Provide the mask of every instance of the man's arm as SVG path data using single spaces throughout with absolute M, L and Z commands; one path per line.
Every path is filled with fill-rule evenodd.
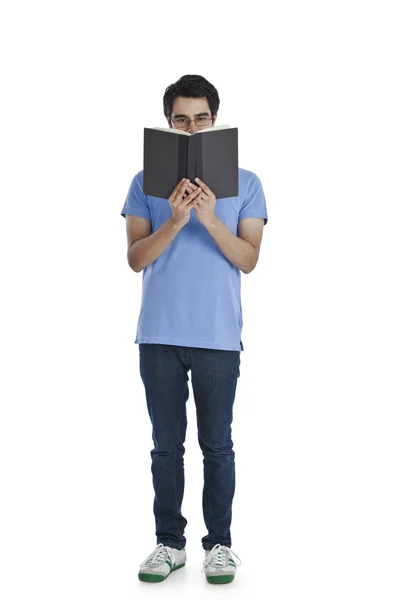
M 238 235 L 233 234 L 227 226 L 216 216 L 205 226 L 208 232 L 226 258 L 233 264 L 246 274 L 250 273 L 255 267 L 258 260 L 264 225 L 264 218 L 245 218 L 240 220 L 238 226 Z
M 126 219 L 128 245 L 128 249 L 127 253 L 128 263 L 132 270 L 138 273 L 151 264 L 165 251 L 182 228 L 182 225 L 176 225 L 169 217 L 154 233 L 150 234 L 151 229 L 151 225 L 150 221 L 144 218 L 127 214 Z

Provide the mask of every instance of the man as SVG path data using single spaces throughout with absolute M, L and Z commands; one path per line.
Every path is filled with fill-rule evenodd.
M 143 171 L 139 171 L 133 179 L 121 213 L 126 219 L 129 266 L 136 272 L 143 271 L 142 300 L 135 343 L 139 345 L 140 371 L 145 390 L 147 406 L 152 425 L 154 448 L 151 452 L 157 546 L 141 565 L 138 575 L 141 581 L 162 581 L 173 571 L 185 565 L 186 559 L 184 532 L 187 522 L 181 511 L 184 489 L 184 445 L 187 424 L 186 403 L 189 396 L 188 375 L 190 369 L 197 419 L 198 439 L 204 462 L 203 515 L 208 533 L 201 540 L 206 555 L 202 566 L 209 583 L 228 583 L 234 579 L 239 558 L 232 550 L 230 530 L 235 482 L 235 466 L 231 427 L 234 401 L 240 364 L 242 317 L 240 293 L 240 272 L 250 273 L 257 264 L 264 226 L 268 219 L 265 199 L 260 179 L 252 172 L 239 168 L 239 196 L 216 200 L 213 192 L 204 181 L 179 181 L 168 200 L 143 194 Z M 182 129 L 191 132 L 215 125 L 219 104 L 218 91 L 205 78 L 198 75 L 185 75 L 165 90 L 164 113 L 170 128 Z

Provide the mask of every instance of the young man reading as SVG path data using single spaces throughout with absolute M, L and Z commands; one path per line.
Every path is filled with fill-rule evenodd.
M 184 532 L 187 522 L 181 511 L 184 492 L 184 445 L 187 425 L 186 402 L 189 396 L 188 375 L 190 369 L 197 419 L 198 441 L 203 454 L 204 476 L 202 507 L 207 534 L 201 540 L 205 553 L 203 567 L 208 583 L 228 583 L 234 579 L 239 558 L 231 547 L 232 504 L 235 488 L 235 464 L 231 428 L 234 401 L 240 364 L 242 317 L 240 290 L 241 272 L 248 274 L 255 268 L 259 255 L 263 230 L 268 218 L 265 198 L 260 180 L 253 172 L 239 168 L 239 196 L 217 200 L 205 181 L 196 180 L 198 187 L 188 180 L 179 181 L 168 200 L 144 195 L 142 170 L 132 180 L 121 214 L 126 218 L 129 266 L 137 273 L 143 271 L 142 300 L 135 343 L 139 345 L 140 373 L 144 386 L 154 445 L 151 452 L 157 546 L 141 565 L 138 575 L 141 581 L 155 582 L 164 580 L 171 572 L 185 565 L 186 559 Z M 191 132 L 215 125 L 219 104 L 218 91 L 203 76 L 185 75 L 166 89 L 164 96 L 164 113 L 170 127 Z

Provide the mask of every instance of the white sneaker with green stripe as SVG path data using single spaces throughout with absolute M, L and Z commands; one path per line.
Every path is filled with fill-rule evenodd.
M 149 582 L 160 582 L 166 579 L 170 573 L 184 566 L 186 562 L 186 554 L 185 549 L 180 550 L 166 546 L 165 547 L 161 542 L 150 555 L 141 563 L 138 575 L 140 581 Z
M 218 544 L 217 544 L 209 551 L 205 550 L 205 558 L 203 562 L 203 567 L 202 572 L 204 571 L 208 582 L 213 584 L 226 583 L 233 581 L 236 573 L 236 567 L 241 565 L 241 560 L 231 548 Z M 239 562 L 235 563 L 233 556 L 235 556 Z

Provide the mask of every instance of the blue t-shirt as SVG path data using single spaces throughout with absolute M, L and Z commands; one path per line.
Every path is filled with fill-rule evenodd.
M 190 214 L 190 219 L 159 258 L 143 270 L 141 307 L 137 327 L 135 343 L 153 343 L 202 348 L 228 350 L 244 350 L 241 338 L 242 327 L 241 284 L 241 271 L 226 258 L 203 225 L 199 222 L 193 209 Z M 266 203 L 261 181 L 253 172 L 239 168 L 239 196 L 216 200 L 215 215 L 237 236 L 238 220 L 248 217 L 264 218 L 264 227 L 268 219 Z M 173 213 L 168 200 L 145 195 L 143 191 L 143 171 L 139 171 L 132 180 L 121 214 L 124 218 L 128 214 L 143 217 L 151 221 L 151 233 L 155 232 Z

